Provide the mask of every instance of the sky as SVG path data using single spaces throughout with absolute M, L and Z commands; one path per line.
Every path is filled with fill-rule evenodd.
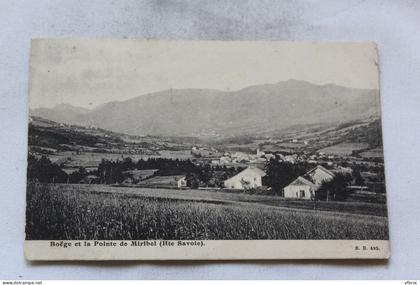
M 142 95 L 167 89 L 200 88 L 224 90 L 236 90 L 259 84 L 276 83 L 290 79 L 303 80 L 317 84 L 334 84 L 347 87 L 357 88 L 378 89 L 378 75 L 376 46 L 372 43 L 327 43 L 271 42 L 258 41 L 254 42 L 186 41 L 166 41 L 115 39 L 36 39 L 31 42 L 29 91 L 29 108 L 50 107 L 64 103 L 91 109 L 111 101 L 122 101 Z

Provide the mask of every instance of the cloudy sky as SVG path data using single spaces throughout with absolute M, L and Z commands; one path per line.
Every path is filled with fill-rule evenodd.
M 135 40 L 67 40 L 61 39 L 47 40 L 32 40 L 30 67 L 30 108 L 51 107 L 61 103 L 66 103 L 87 108 L 93 108 L 109 101 L 121 101 L 152 92 L 173 88 L 206 88 L 222 90 L 235 90 L 258 84 L 275 83 L 291 79 L 305 80 L 317 84 L 335 84 L 348 87 L 378 89 L 378 81 L 376 47 L 372 44 L 332 44 L 264 42 L 149 41 Z

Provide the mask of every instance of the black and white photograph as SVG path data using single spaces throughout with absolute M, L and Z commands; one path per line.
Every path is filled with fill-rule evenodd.
M 280 248 L 289 247 L 290 258 L 323 258 L 322 251 L 328 247 L 334 252 L 324 258 L 387 258 L 389 237 L 381 119 L 377 49 L 374 43 L 225 42 L 215 41 L 193 41 L 36 39 L 31 42 L 29 92 L 28 150 L 25 243 L 45 241 L 48 247 L 40 247 L 45 254 L 64 241 L 85 241 L 106 246 L 112 241 L 127 241 L 131 248 L 151 243 L 172 242 L 186 251 L 203 250 L 215 240 L 222 246 L 219 251 L 208 250 L 200 255 L 182 255 L 178 259 L 253 259 L 242 251 L 230 252 L 223 247 L 248 242 L 243 251 L 252 251 L 265 241 L 279 245 L 258 252 L 254 258 L 289 258 Z M 37 259 L 40 250 L 30 246 L 26 248 L 27 259 Z M 104 259 L 99 253 L 95 256 L 80 255 L 72 258 Z M 303 245 L 281 246 L 288 241 Z M 169 256 L 157 254 L 155 258 L 164 260 Z M 312 250 L 304 250 L 307 242 Z

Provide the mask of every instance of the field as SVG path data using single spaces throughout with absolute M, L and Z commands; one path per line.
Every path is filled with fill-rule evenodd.
M 370 150 L 360 153 L 359 155 L 364 158 L 383 158 L 383 151 L 382 147 L 377 147 L 379 148 L 371 149 Z
M 58 152 L 53 155 L 48 155 L 52 162 L 59 164 L 63 164 L 65 168 L 73 168 L 77 169 L 79 166 L 88 167 L 97 167 L 100 163 L 102 159 L 115 160 L 122 160 L 129 157 L 135 161 L 141 159 L 146 160 L 150 158 L 168 158 L 184 160 L 193 158 L 189 151 L 174 151 L 165 150 L 158 152 L 160 153 L 155 155 L 137 154 L 129 154 L 109 153 L 81 152 L 78 153 L 70 151 L 66 151 Z
M 97 185 L 75 185 L 29 184 L 27 194 L 26 231 L 26 239 L 42 240 L 59 239 L 70 240 L 93 239 L 105 240 L 134 239 L 224 239 L 228 240 L 243 239 L 388 239 L 387 219 L 379 215 L 366 215 L 293 208 L 285 208 L 286 201 L 267 196 L 191 190 L 144 189 L 112 187 Z M 283 202 L 276 204 L 277 200 Z
M 205 202 L 210 202 L 222 204 L 245 203 L 250 203 L 265 206 L 270 206 L 280 208 L 289 208 L 305 210 L 316 210 L 337 212 L 341 214 L 347 213 L 350 214 L 357 214 L 379 216 L 386 217 L 387 213 L 386 204 L 382 203 L 346 202 L 327 201 L 288 200 L 281 197 L 266 194 L 252 195 L 230 190 L 221 190 L 217 191 L 213 190 L 196 190 L 192 189 L 179 191 L 180 190 L 164 189 L 158 188 L 116 187 L 92 184 L 92 185 L 75 184 L 73 185 L 67 185 L 55 186 L 61 189 L 70 189 L 92 193 L 105 193 L 122 194 L 164 199 Z
M 351 155 L 353 150 L 359 150 L 368 148 L 368 144 L 366 143 L 341 143 L 339 144 L 333 145 L 319 150 L 319 152 L 323 152 L 327 154 L 336 155 Z

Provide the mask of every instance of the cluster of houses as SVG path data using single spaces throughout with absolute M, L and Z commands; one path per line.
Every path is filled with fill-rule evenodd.
M 232 164 L 251 163 L 264 163 L 267 161 L 267 157 L 261 156 L 262 155 L 249 154 L 242 152 L 233 152 L 235 153 L 226 152 L 218 159 L 213 159 L 210 164 L 217 165 L 228 165 Z M 274 157 L 275 156 L 270 154 L 270 155 Z
M 300 158 L 296 155 L 287 155 L 266 153 L 258 148 L 255 154 L 248 154 L 240 152 L 228 153 L 230 152 L 223 153 L 211 148 L 203 148 L 193 147 L 191 153 L 198 157 L 211 159 L 212 164 L 225 165 L 232 163 L 243 163 L 247 165 L 247 168 L 233 176 L 223 181 L 223 188 L 239 190 L 256 189 L 267 190 L 268 188 L 264 184 L 264 178 L 267 174 L 260 168 L 267 160 L 277 156 L 277 159 L 294 163 Z M 283 189 L 283 194 L 285 198 L 306 199 L 311 199 L 324 181 L 328 181 L 334 178 L 335 174 L 321 165 L 317 165 L 305 174 L 298 177 Z M 183 189 L 187 187 L 187 182 L 186 175 L 160 176 L 156 176 L 157 168 L 150 170 L 132 170 L 130 173 L 131 178 L 128 178 L 125 184 L 134 184 L 145 187 L 158 187 Z M 342 169 L 338 172 L 345 172 L 347 169 Z
M 334 178 L 335 174 L 329 170 L 321 166 L 316 166 L 304 175 L 298 177 L 282 190 L 285 198 L 306 199 L 311 199 L 317 190 L 324 181 L 328 181 Z M 185 189 L 187 186 L 187 182 L 186 175 L 156 176 L 154 175 L 158 170 L 135 170 L 133 174 L 134 179 L 138 179 L 136 185 L 144 187 L 158 188 L 162 187 L 164 188 Z M 254 166 L 250 166 L 242 171 L 224 181 L 223 185 L 225 189 L 239 190 L 258 189 L 269 189 L 264 186 L 264 178 L 267 174 L 261 169 Z M 125 183 L 131 183 L 134 181 L 127 181 Z
M 260 147 L 258 147 L 256 153 L 252 154 L 238 151 L 234 152 L 220 152 L 212 148 L 205 148 L 193 147 L 191 152 L 196 158 L 200 158 L 209 162 L 213 165 L 224 165 L 228 166 L 246 164 L 261 165 L 265 163 L 271 159 L 276 157 L 282 161 L 294 163 L 299 160 L 299 156 L 296 154 L 285 155 L 278 153 L 275 154 L 268 152 L 261 151 Z
M 304 157 L 295 154 L 285 155 L 285 154 L 265 152 L 258 147 L 256 153 L 250 154 L 239 152 L 227 152 L 223 153 L 211 148 L 202 148 L 194 147 L 191 152 L 198 158 L 209 159 L 213 164 L 222 165 L 226 165 L 238 163 L 242 163 L 246 168 L 235 175 L 226 179 L 226 172 L 222 170 L 220 171 L 222 175 L 217 175 L 218 170 L 213 172 L 214 178 L 219 182 L 208 185 L 216 185 L 221 188 L 235 190 L 247 190 L 251 189 L 266 190 L 271 190 L 266 185 L 265 180 L 266 174 L 262 168 L 266 161 L 272 158 L 293 163 L 300 161 Z M 314 167 L 309 171 L 303 175 L 296 178 L 288 185 L 282 189 L 283 196 L 286 198 L 309 200 L 313 198 L 323 182 L 331 181 L 338 172 L 348 174 L 352 174 L 352 168 L 338 165 L 329 166 L 330 170 L 324 167 L 318 163 L 314 163 Z M 158 174 L 159 169 L 139 169 L 124 171 L 127 178 L 121 183 L 125 185 L 136 185 L 142 187 L 184 189 L 188 187 L 186 175 L 180 175 L 162 176 Z M 319 159 L 324 159 L 325 153 L 318 153 L 309 157 L 309 161 L 319 162 Z M 80 183 L 95 183 L 95 177 L 87 177 Z M 368 188 L 365 186 L 357 186 L 357 189 L 350 189 L 353 191 L 366 192 Z M 374 186 L 369 185 L 369 189 L 380 190 L 381 184 L 377 182 Z M 369 172 L 361 172 L 361 175 L 370 174 Z M 362 177 L 365 181 L 369 181 L 369 179 Z M 335 157 L 325 157 L 328 159 L 332 159 Z M 322 163 L 328 167 L 329 164 Z
M 265 151 L 261 151 L 261 146 L 258 146 L 256 153 L 247 153 L 238 151 L 236 152 L 221 152 L 213 148 L 199 147 L 193 147 L 191 153 L 194 157 L 199 159 L 206 163 L 209 163 L 214 166 L 219 165 L 233 166 L 254 165 L 261 165 L 273 158 L 286 162 L 296 163 L 305 161 L 313 165 L 317 165 L 322 164 L 330 167 L 334 167 L 340 164 L 341 160 L 346 160 L 347 162 L 358 163 L 361 159 L 350 156 L 342 157 L 318 151 L 313 154 L 308 154 L 303 152 L 297 153 L 289 152 L 291 153 L 284 152 L 282 153 L 275 149 L 265 147 Z M 300 142 L 292 139 L 291 143 L 300 143 Z M 304 140 L 303 144 L 307 144 L 308 142 Z
M 283 194 L 285 198 L 306 199 L 308 200 L 314 197 L 316 192 L 323 182 L 329 181 L 334 178 L 335 174 L 322 166 L 318 165 L 302 176 L 298 177 L 287 186 L 283 188 Z M 227 189 L 244 189 L 259 188 L 263 189 L 263 179 L 266 174 L 264 171 L 256 167 L 249 167 L 224 182 L 224 187 Z
M 213 148 L 202 147 L 198 147 L 194 146 L 191 150 L 191 154 L 195 157 L 200 158 L 206 158 L 210 159 L 215 158 L 213 159 L 219 158 L 224 154 L 222 153 L 217 150 Z

